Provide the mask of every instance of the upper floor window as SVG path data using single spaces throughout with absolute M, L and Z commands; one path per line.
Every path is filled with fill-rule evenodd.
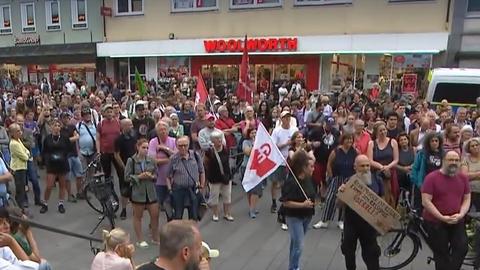
M 278 7 L 282 6 L 282 0 L 230 0 L 230 8 L 233 9 L 254 8 L 274 7 Z
M 10 34 L 12 33 L 11 16 L 11 10 L 10 5 L 3 5 L 5 6 L 0 6 L 0 34 Z
M 387 0 L 390 2 L 394 2 L 392 3 L 397 2 L 420 2 L 435 1 L 433 0 Z
M 476 0 L 470 0 L 468 1 L 467 10 L 467 15 L 472 16 L 480 16 L 480 1 Z
M 298 6 L 305 5 L 327 5 L 346 4 L 350 4 L 354 1 L 352 0 L 295 0 L 295 5 L 300 5 Z
M 218 0 L 171 0 L 172 4 L 172 12 L 181 12 L 198 11 L 202 11 L 217 10 L 218 8 Z
M 88 28 L 87 9 L 87 0 L 71 0 L 72 20 L 72 28 L 75 29 L 84 29 Z
M 53 1 L 47 1 L 45 2 L 46 10 L 46 25 L 47 31 L 54 31 L 59 30 L 61 29 L 60 14 L 60 1 L 56 0 L 51 0 Z
M 31 3 L 22 3 L 21 6 L 21 10 L 22 28 L 22 32 L 26 33 L 30 32 L 34 32 L 36 31 L 35 10 L 35 6 L 33 2 Z
M 144 1 L 142 0 L 116 0 L 116 15 L 140 15 L 144 13 Z

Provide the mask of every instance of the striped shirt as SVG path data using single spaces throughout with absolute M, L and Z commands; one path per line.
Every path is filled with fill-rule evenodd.
M 200 181 L 200 174 L 204 173 L 203 159 L 199 155 L 194 153 L 193 151 L 189 151 L 189 157 L 186 159 L 181 157 L 178 152 L 171 157 L 171 161 L 169 165 L 168 170 L 167 177 L 171 179 L 172 189 L 178 188 L 193 187 Z

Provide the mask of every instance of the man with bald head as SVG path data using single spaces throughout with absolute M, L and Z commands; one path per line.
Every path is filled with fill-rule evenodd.
M 344 254 L 346 267 L 347 270 L 356 270 L 356 260 L 357 240 L 359 240 L 361 247 L 363 260 L 366 265 L 368 270 L 379 270 L 379 263 L 380 249 L 377 243 L 377 232 L 372 226 L 348 206 L 345 206 L 344 228 L 341 246 L 342 253 Z M 354 162 L 355 174 L 348 180 L 350 181 L 355 179 L 366 185 L 379 196 L 383 196 L 383 181 L 372 175 L 370 168 L 370 161 L 366 155 L 358 155 Z M 343 192 L 345 189 L 345 184 L 339 187 L 339 192 Z
M 124 175 L 125 165 L 127 162 L 128 158 L 134 155 L 136 151 L 137 134 L 134 130 L 132 120 L 128 119 L 122 119 L 120 122 L 121 129 L 121 133 L 115 141 L 115 148 L 114 157 L 117 162 L 122 168 L 118 173 L 121 196 L 121 202 L 122 210 L 120 216 L 122 220 L 126 219 L 126 207 L 128 200 L 130 196 L 130 187 L 129 183 L 124 181 Z
M 433 252 L 436 270 L 456 270 L 460 269 L 463 261 L 468 250 L 464 219 L 465 214 L 469 211 L 471 197 L 468 177 L 459 171 L 460 163 L 460 157 L 458 153 L 454 151 L 448 151 L 444 157 L 441 169 L 434 171 L 427 175 L 422 186 L 422 193 L 423 217 L 425 221 L 425 228 L 430 236 L 429 242 Z

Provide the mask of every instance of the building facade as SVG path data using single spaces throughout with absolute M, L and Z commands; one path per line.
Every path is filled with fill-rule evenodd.
M 104 40 L 103 18 L 100 14 L 101 0 L 0 0 L 0 74 L 22 82 L 38 83 L 43 77 L 49 78 L 51 82 L 68 79 L 70 75 L 76 80 L 87 81 L 91 86 L 94 82 L 96 63 L 96 43 Z
M 480 1 L 476 0 L 456 0 L 453 9 L 452 28 L 448 51 L 448 66 L 462 67 L 467 68 L 480 68 Z
M 105 6 L 112 9 L 112 16 L 106 18 L 106 42 L 97 44 L 97 55 L 105 59 L 107 75 L 118 80 L 132 80 L 136 69 L 148 79 L 167 80 L 171 77 L 181 80 L 184 76 L 195 76 L 201 73 L 209 86 L 234 89 L 238 80 L 238 73 L 242 48 L 246 45 L 250 53 L 250 77 L 256 90 L 269 90 L 277 88 L 282 82 L 302 81 L 308 90 L 334 90 L 352 86 L 359 89 L 369 88 L 376 82 L 387 88 L 413 93 L 421 88 L 431 67 L 444 65 L 450 27 L 450 1 L 444 0 L 231 0 L 105 0 Z M 404 87 L 406 77 L 408 81 L 408 87 Z M 245 34 L 249 40 L 244 44 Z

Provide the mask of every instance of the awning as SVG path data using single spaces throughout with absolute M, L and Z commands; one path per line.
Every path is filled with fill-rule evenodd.
M 96 58 L 96 43 L 80 43 L 78 44 L 60 44 L 50 45 L 28 46 L 23 46 L 0 48 L 0 63 L 31 64 L 49 64 L 72 63 L 80 63 L 95 62 Z
M 297 41 L 296 51 L 274 51 L 266 52 L 256 51 L 250 53 L 253 55 L 287 55 L 310 54 L 355 53 L 375 54 L 392 53 L 426 53 L 435 54 L 447 49 L 449 32 L 435 32 L 433 33 L 402 33 L 342 35 L 300 36 L 293 36 Z M 241 55 L 241 52 L 207 53 L 205 45 L 210 39 L 180 39 L 174 40 L 136 41 L 97 43 L 97 57 L 137 57 L 160 56 L 188 56 L 211 55 Z M 283 37 L 259 37 L 262 39 L 279 39 Z M 243 37 L 227 38 L 228 39 L 243 40 Z

